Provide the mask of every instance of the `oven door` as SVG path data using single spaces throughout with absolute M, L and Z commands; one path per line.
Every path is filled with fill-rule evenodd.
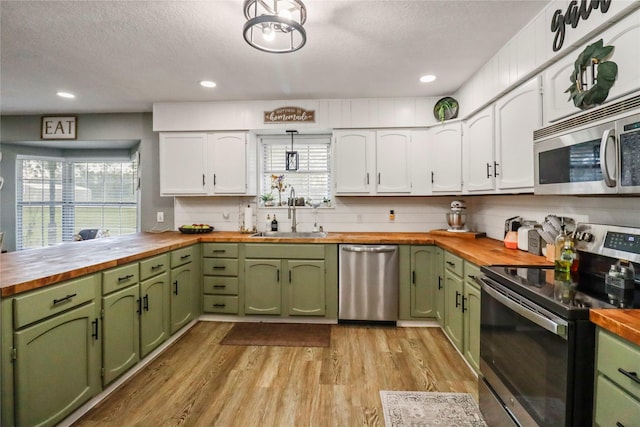
M 616 122 L 609 122 L 582 130 L 540 141 L 534 144 L 534 170 L 535 174 L 534 189 L 534 194 L 612 194 L 617 192 L 616 179 Z
M 567 337 L 569 327 L 568 323 L 489 278 L 484 277 L 480 280 L 482 284 L 481 307 L 481 371 L 483 379 L 497 396 L 499 402 L 520 426 L 564 426 L 567 421 L 568 406 L 569 360 L 570 351 Z M 484 405 L 482 396 L 479 404 L 482 411 Z

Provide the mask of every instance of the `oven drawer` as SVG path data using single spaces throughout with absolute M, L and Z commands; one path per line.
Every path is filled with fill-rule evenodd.
M 633 398 L 602 375 L 598 375 L 596 383 L 595 416 L 595 426 L 638 426 L 638 414 L 640 414 L 640 401 Z
M 598 328 L 597 339 L 597 353 L 596 358 L 597 370 L 608 377 L 612 381 L 640 401 L 640 347 L 622 339 L 602 329 Z

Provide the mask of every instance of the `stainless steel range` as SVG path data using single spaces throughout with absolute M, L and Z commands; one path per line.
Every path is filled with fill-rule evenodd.
M 640 228 L 621 227 L 582 223 L 577 225 L 575 234 L 579 268 L 572 274 L 555 273 L 553 268 L 529 267 L 482 267 L 483 276 L 478 280 L 482 288 L 481 311 L 480 410 L 490 426 L 592 426 L 592 412 L 595 328 L 589 320 L 589 308 L 640 308 Z

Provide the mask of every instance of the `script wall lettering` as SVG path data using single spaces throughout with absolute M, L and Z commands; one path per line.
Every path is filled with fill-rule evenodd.
M 551 22 L 551 32 L 555 33 L 553 44 L 553 51 L 556 52 L 560 50 L 564 42 L 566 28 L 568 24 L 573 28 L 577 27 L 580 20 L 587 20 L 593 10 L 598 9 L 604 14 L 608 11 L 612 0 L 584 0 L 580 1 L 572 0 L 563 15 L 562 9 L 557 9 L 554 13 Z

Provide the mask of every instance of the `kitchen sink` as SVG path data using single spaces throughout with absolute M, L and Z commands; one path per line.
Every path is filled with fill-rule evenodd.
M 268 231 L 256 233 L 251 235 L 251 237 L 262 238 L 298 238 L 302 239 L 319 238 L 323 238 L 327 236 L 327 232 L 300 232 Z

